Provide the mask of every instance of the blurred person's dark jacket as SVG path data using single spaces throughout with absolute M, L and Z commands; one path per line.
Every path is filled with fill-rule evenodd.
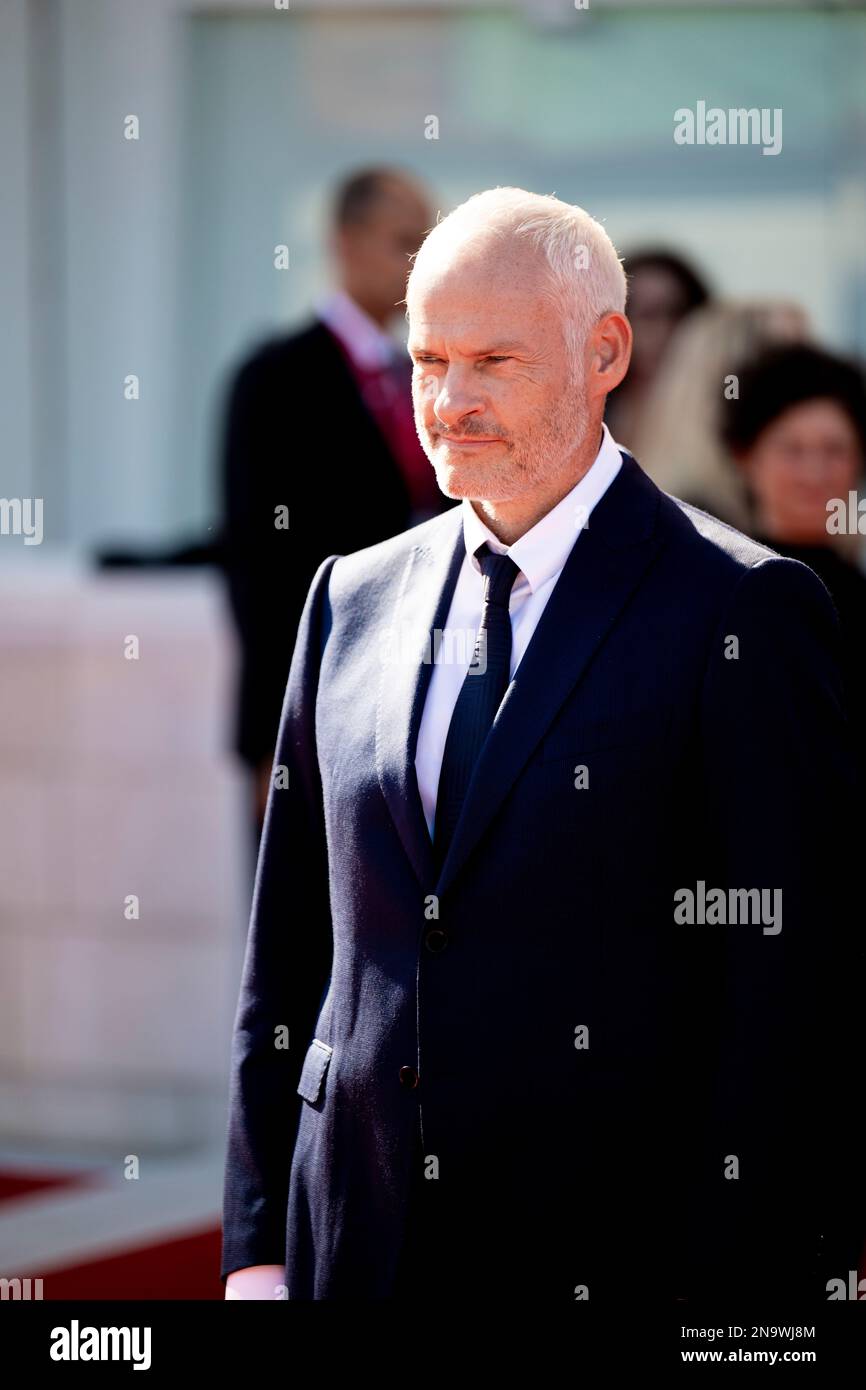
M 309 587 L 321 561 L 334 552 L 349 553 L 397 534 L 421 519 L 407 481 L 373 414 L 367 408 L 342 344 L 318 317 L 298 333 L 268 341 L 240 367 L 230 391 L 223 451 L 224 519 L 224 559 L 231 603 L 240 639 L 240 684 L 234 749 L 246 763 L 257 767 L 273 753 L 297 627 Z M 452 505 L 433 482 L 427 516 Z M 276 508 L 288 508 L 289 529 L 275 527 Z M 411 365 L 406 357 L 406 392 L 410 390 Z
M 866 732 L 866 575 L 831 546 L 800 544 L 772 539 L 758 533 L 755 540 L 781 555 L 801 561 L 817 574 L 829 592 L 839 617 L 841 633 L 840 657 L 847 698 L 849 717 L 854 735 L 852 752 L 858 761 L 863 782 L 866 787 L 866 753 L 863 749 L 863 737 Z

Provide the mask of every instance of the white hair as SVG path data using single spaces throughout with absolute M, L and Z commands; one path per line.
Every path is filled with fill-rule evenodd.
M 579 206 L 568 204 L 554 196 L 540 195 L 516 187 L 498 187 L 472 195 L 432 228 L 414 259 L 412 274 L 419 260 L 449 244 L 457 244 L 491 234 L 502 237 L 525 236 L 545 256 L 549 271 L 547 292 L 561 313 L 567 351 L 574 374 L 588 331 L 608 312 L 624 312 L 627 286 L 625 272 L 612 241 L 603 226 Z

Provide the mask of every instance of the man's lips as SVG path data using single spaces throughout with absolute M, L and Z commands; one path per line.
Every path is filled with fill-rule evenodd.
M 438 439 L 446 444 L 461 447 L 468 447 L 493 443 L 503 443 L 501 439 L 494 437 L 467 437 L 463 438 L 438 434 Z

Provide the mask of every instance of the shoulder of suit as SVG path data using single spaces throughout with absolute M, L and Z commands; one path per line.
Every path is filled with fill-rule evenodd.
M 667 493 L 663 493 L 668 516 L 675 518 L 675 528 L 685 541 L 690 541 L 709 558 L 714 552 L 721 564 L 728 564 L 737 569 L 749 569 L 765 560 L 780 557 L 777 552 L 705 510 Z
M 648 484 L 657 494 L 659 505 L 656 523 L 667 559 L 668 581 L 671 591 L 712 612 L 733 599 L 744 579 L 749 578 L 747 603 L 758 592 L 769 600 L 772 594 L 781 602 L 815 599 L 826 593 L 826 585 L 802 562 L 783 555 L 698 506 L 659 489 L 633 459 L 642 474 L 644 486 Z
M 759 584 L 764 601 L 800 605 L 816 601 L 825 607 L 831 596 L 824 580 L 799 559 L 783 555 L 696 506 L 664 493 L 665 511 L 675 519 L 673 528 L 683 540 L 682 569 L 684 582 L 692 593 L 697 588 L 711 607 L 718 599 L 731 599 L 740 592 L 740 581 L 751 574 L 750 585 Z M 756 602 L 756 591 L 751 588 L 741 593 L 745 603 Z M 687 555 L 690 551 L 694 560 L 690 565 Z
M 459 503 L 437 516 L 375 544 L 339 557 L 332 570 L 330 588 L 332 599 L 344 592 L 355 593 L 360 585 L 384 586 L 403 573 L 408 559 L 416 552 L 440 553 L 443 549 L 452 550 L 462 532 L 462 510 Z

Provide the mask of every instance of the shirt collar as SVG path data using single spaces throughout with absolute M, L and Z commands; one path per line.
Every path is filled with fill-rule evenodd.
M 480 566 L 474 552 L 485 541 L 495 553 L 509 555 L 525 576 L 532 592 L 561 571 L 572 548 L 579 530 L 588 523 L 590 513 L 610 485 L 622 465 L 620 447 L 613 439 L 607 426 L 603 422 L 601 444 L 597 455 L 589 469 L 568 493 L 528 531 L 509 547 L 503 545 L 476 513 L 469 498 L 462 501 L 464 542 L 472 565 L 480 574 Z
M 388 366 L 396 357 L 397 345 L 394 339 L 383 329 L 342 289 L 336 289 L 318 300 L 315 307 L 318 318 L 338 337 L 349 354 L 359 367 L 372 370 Z

